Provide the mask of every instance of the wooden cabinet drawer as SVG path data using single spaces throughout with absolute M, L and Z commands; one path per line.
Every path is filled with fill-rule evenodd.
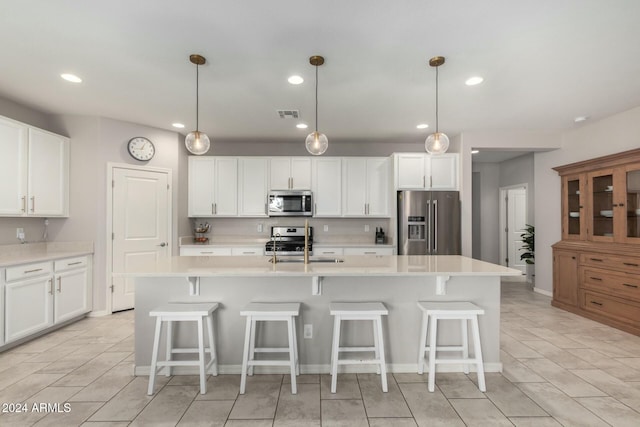
M 580 255 L 580 265 L 589 266 L 599 268 L 604 268 L 614 270 L 618 270 L 638 274 L 640 274 L 640 258 L 636 257 L 629 257 L 604 254 L 594 254 L 584 253 Z
M 57 272 L 73 269 L 85 267 L 87 266 L 87 256 L 79 256 L 81 257 L 67 258 L 69 259 L 58 260 L 54 262 L 54 271 Z
M 630 298 L 640 302 L 640 277 L 636 275 L 623 273 L 613 274 L 611 271 L 599 269 L 585 268 L 582 274 L 582 283 L 584 288 L 588 288 L 602 292 L 610 292 L 616 295 L 626 298 Z
M 640 303 L 625 301 L 616 297 L 608 296 L 587 290 L 580 290 L 580 303 L 583 309 L 587 311 L 603 315 L 619 321 L 631 324 L 637 327 L 640 326 Z
M 8 267 L 6 270 L 6 281 L 8 282 L 27 278 L 36 277 L 43 275 L 48 275 L 52 274 L 52 262 L 42 262 L 40 263 L 36 263 L 21 265 L 20 266 Z

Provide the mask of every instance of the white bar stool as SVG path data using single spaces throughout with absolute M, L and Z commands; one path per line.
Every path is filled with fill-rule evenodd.
M 478 323 L 478 315 L 484 315 L 484 310 L 470 302 L 418 302 L 418 306 L 423 313 L 418 358 L 418 374 L 424 374 L 425 352 L 429 351 L 429 358 L 428 391 L 433 392 L 435 388 L 436 364 L 463 364 L 464 373 L 469 374 L 469 364 L 476 364 L 479 390 L 486 392 L 483 362 Z M 438 320 L 461 320 L 461 327 L 462 343 L 458 346 L 436 346 Z M 469 348 L 467 324 L 471 320 L 474 352 L 474 358 L 469 357 Z M 462 352 L 462 358 L 438 358 L 436 352 Z M 425 345 L 429 337 L 429 346 Z
M 383 392 L 387 392 L 388 388 L 386 374 L 385 351 L 381 324 L 383 315 L 388 315 L 388 311 L 382 302 L 346 302 L 344 303 L 330 303 L 330 314 L 334 316 L 334 326 L 331 359 L 331 374 L 332 378 L 331 387 L 331 393 L 336 393 L 337 383 L 337 375 L 338 365 L 361 364 L 377 364 L 377 373 L 381 375 L 382 388 Z M 374 347 L 340 347 L 340 338 L 341 322 L 344 320 L 368 320 L 373 322 L 373 327 Z M 375 355 L 373 359 L 339 359 L 339 352 L 370 352 L 373 351 Z
M 300 303 L 259 303 L 255 302 L 248 304 L 239 314 L 247 317 L 240 388 L 240 395 L 245 393 L 247 373 L 253 375 L 253 366 L 290 366 L 291 380 L 291 394 L 297 394 L 296 376 L 299 372 L 296 324 L 295 318 L 299 315 Z M 288 347 L 263 347 L 257 348 L 255 344 L 256 336 L 256 325 L 257 321 L 286 321 L 288 332 Z M 255 360 L 255 354 L 260 352 L 269 353 L 285 352 L 289 354 L 289 360 Z
M 218 307 L 218 303 L 170 303 L 154 309 L 148 314 L 152 317 L 156 317 L 156 324 L 152 358 L 149 378 L 148 395 L 152 395 L 158 367 L 167 367 L 165 374 L 170 377 L 172 366 L 199 366 L 200 376 L 200 394 L 206 394 L 206 382 L 205 371 L 212 367 L 212 374 L 217 376 L 217 360 L 213 324 L 213 313 Z M 189 321 L 197 322 L 198 338 L 198 348 L 173 348 L 173 322 Z M 159 345 L 163 321 L 167 323 L 166 334 L 166 361 L 158 361 Z M 172 355 L 179 353 L 198 353 L 198 360 L 172 360 Z M 203 322 L 206 318 L 209 348 L 204 348 L 204 331 Z M 209 352 L 210 360 L 205 367 L 205 352 Z

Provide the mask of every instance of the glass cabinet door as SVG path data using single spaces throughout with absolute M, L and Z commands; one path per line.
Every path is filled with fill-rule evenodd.
M 591 225 L 589 229 L 589 234 L 592 240 L 601 241 L 613 241 L 614 233 L 614 187 L 613 183 L 614 177 L 613 170 L 606 170 L 595 173 L 589 174 L 589 186 L 591 195 L 590 218 Z
M 624 210 L 625 212 L 626 225 L 625 230 L 625 241 L 629 243 L 636 243 L 640 241 L 640 168 L 635 169 L 627 168 L 625 175 L 626 186 Z
M 574 239 L 579 240 L 585 238 L 585 222 L 583 205 L 583 201 L 585 196 L 584 181 L 584 175 L 572 175 L 564 177 L 563 188 L 563 202 L 564 206 L 563 219 L 563 239 Z

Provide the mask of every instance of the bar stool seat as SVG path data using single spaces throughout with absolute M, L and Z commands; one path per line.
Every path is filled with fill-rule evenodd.
M 244 346 L 240 390 L 240 394 L 245 394 L 247 374 L 253 375 L 253 366 L 289 366 L 291 375 L 291 393 L 296 395 L 297 391 L 296 377 L 299 373 L 299 368 L 296 325 L 296 318 L 299 314 L 300 308 L 300 303 L 283 303 L 271 302 L 267 303 L 253 302 L 240 311 L 240 316 L 247 316 Z M 263 322 L 278 321 L 287 321 L 288 341 L 288 347 L 256 347 L 256 326 L 259 321 Z M 255 360 L 255 353 L 289 353 L 289 360 Z
M 436 364 L 462 364 L 464 373 L 469 374 L 469 364 L 476 364 L 479 390 L 486 392 L 483 362 L 478 323 L 478 316 L 484 314 L 484 310 L 470 302 L 418 302 L 417 304 L 423 314 L 418 357 L 418 374 L 424 374 L 425 353 L 429 352 L 428 365 L 429 369 L 428 378 L 428 391 L 433 392 L 435 388 Z M 436 346 L 438 320 L 461 320 L 462 345 L 446 346 Z M 471 320 L 474 357 L 469 357 L 469 348 L 467 322 Z M 436 352 L 462 352 L 462 358 L 439 358 Z M 430 344 L 427 346 L 427 339 Z
M 170 377 L 172 366 L 199 366 L 201 395 L 206 393 L 206 381 L 205 372 L 212 368 L 213 375 L 217 375 L 217 359 L 214 335 L 213 318 L 213 313 L 218 307 L 219 303 L 170 303 L 156 308 L 148 314 L 152 317 L 156 317 L 156 323 L 152 358 L 149 378 L 148 395 L 152 395 L 156 376 L 159 367 L 166 367 L 166 375 Z M 198 348 L 173 348 L 173 322 L 186 322 L 197 322 L 198 340 Z M 162 323 L 166 323 L 166 361 L 158 361 L 158 353 L 162 327 Z M 178 353 L 198 353 L 198 360 L 172 360 L 172 355 Z M 204 348 L 204 322 L 206 318 L 208 341 L 209 347 Z M 209 361 L 205 366 L 205 351 L 211 356 Z
M 335 302 L 330 304 L 330 314 L 334 316 L 334 326 L 331 359 L 331 393 L 336 393 L 337 385 L 337 375 L 338 365 L 363 364 L 373 364 L 377 365 L 377 373 L 381 375 L 382 391 L 387 392 L 388 391 L 384 345 L 382 330 L 382 315 L 388 315 L 388 311 L 382 302 Z M 350 320 L 365 320 L 372 321 L 373 325 L 373 329 L 374 345 L 365 347 L 340 347 L 340 340 L 341 322 Z M 374 352 L 374 358 L 364 359 L 339 359 L 339 352 Z

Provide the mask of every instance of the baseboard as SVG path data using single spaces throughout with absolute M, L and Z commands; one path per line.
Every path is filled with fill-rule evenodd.
M 87 317 L 101 317 L 110 315 L 113 313 L 106 311 L 108 310 L 102 310 L 98 311 L 93 311 L 89 313 L 88 313 Z
M 300 365 L 300 374 L 329 374 L 331 366 L 327 365 Z M 256 374 L 290 374 L 289 367 L 274 366 L 261 366 L 253 368 Z M 386 366 L 389 373 L 417 373 L 417 364 L 390 364 Z M 339 373 L 370 373 L 375 372 L 371 366 L 355 365 L 339 366 Z M 179 366 L 172 369 L 172 375 L 199 375 L 198 366 Z M 224 375 L 230 374 L 241 375 L 241 365 L 219 365 L 218 369 L 218 373 Z M 437 367 L 436 372 L 450 373 L 463 371 L 462 365 L 445 364 Z M 484 368 L 485 372 L 502 372 L 502 363 L 485 363 Z M 134 375 L 139 376 L 148 376 L 150 372 L 150 366 L 136 366 L 134 369 Z M 475 368 L 472 364 L 470 371 L 475 372 Z M 428 372 L 427 366 L 424 372 Z M 210 374 L 211 370 L 207 373 Z
M 533 289 L 534 292 L 550 297 L 554 297 L 553 296 L 552 292 L 539 288 L 535 287 Z

